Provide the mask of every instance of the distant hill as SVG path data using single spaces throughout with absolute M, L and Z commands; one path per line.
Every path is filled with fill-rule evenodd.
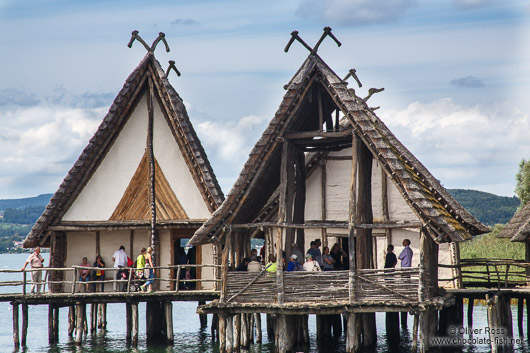
M 469 212 L 480 221 L 486 225 L 491 226 L 498 224 L 504 224 L 508 222 L 514 214 L 520 204 L 520 200 L 516 197 L 511 197 L 499 196 L 489 193 L 475 190 L 453 189 L 447 189 L 451 196 Z
M 7 208 L 11 208 L 15 209 L 20 208 L 35 207 L 42 206 L 46 206 L 53 195 L 54 194 L 43 194 L 35 197 L 16 199 L 0 199 L 0 211 L 4 211 Z

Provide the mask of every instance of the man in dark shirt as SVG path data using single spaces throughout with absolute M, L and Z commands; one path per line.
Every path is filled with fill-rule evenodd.
M 387 248 L 387 253 L 385 259 L 385 263 L 384 268 L 393 268 L 395 267 L 397 263 L 397 259 L 395 254 L 393 253 L 394 247 L 393 245 L 389 244 Z

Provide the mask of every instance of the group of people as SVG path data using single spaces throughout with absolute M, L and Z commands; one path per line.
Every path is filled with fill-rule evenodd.
M 330 250 L 327 246 L 320 250 L 322 240 L 318 239 L 312 242 L 304 257 L 298 247 L 296 243 L 292 243 L 292 253 L 284 269 L 288 272 L 297 271 L 331 271 L 348 270 L 349 266 L 348 254 L 340 247 L 339 243 L 335 243 Z M 413 252 L 410 247 L 411 241 L 406 238 L 403 242 L 404 248 L 398 257 L 393 253 L 394 246 L 390 244 L 387 248 L 387 252 L 385 256 L 385 268 L 394 268 L 400 259 L 402 268 L 411 267 L 412 262 Z M 237 267 L 237 271 L 244 271 L 254 272 L 262 270 L 261 258 L 257 254 L 257 249 L 251 249 L 251 258 L 244 258 L 240 265 Z M 271 254 L 268 257 L 268 261 L 265 265 L 266 271 L 272 273 L 277 271 L 277 264 L 276 257 Z M 285 254 L 283 260 L 285 263 Z

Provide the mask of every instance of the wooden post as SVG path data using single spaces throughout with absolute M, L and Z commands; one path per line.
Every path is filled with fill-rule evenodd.
M 219 352 L 221 353 L 225 353 L 227 352 L 226 341 L 226 315 L 220 314 L 218 315 L 219 325 Z
M 27 273 L 24 269 L 23 274 L 23 287 L 22 285 L 23 292 L 24 297 L 26 294 L 26 289 L 27 277 Z
M 211 328 L 211 335 L 212 341 L 219 340 L 219 319 L 218 314 L 213 313 L 215 314 L 212 315 Z
M 254 313 L 254 319 L 256 330 L 256 343 L 262 343 L 262 337 L 261 318 L 261 314 L 259 313 Z
M 173 327 L 173 317 L 172 302 L 167 300 L 164 304 L 166 323 L 166 341 L 168 344 L 172 344 L 174 340 Z
M 469 328 L 472 328 L 473 326 L 473 315 L 474 299 L 472 298 L 468 298 L 467 317 L 468 321 L 467 323 Z
M 59 343 L 59 324 L 60 310 L 59 306 L 55 306 L 54 309 L 54 321 L 53 319 L 54 325 L 54 331 L 55 343 Z M 26 326 L 26 330 L 27 332 L 27 328 Z
M 106 327 L 106 314 L 107 304 L 105 303 L 100 303 L 98 306 L 100 311 L 98 317 L 98 328 L 102 328 L 105 329 Z
M 250 323 L 252 315 L 253 314 L 240 314 L 241 318 L 241 328 L 240 343 L 240 347 L 245 350 L 249 348 L 250 342 L 249 343 L 250 329 Z
M 48 338 L 49 344 L 54 344 L 55 340 L 54 335 L 55 332 L 53 322 L 53 304 L 49 304 L 48 307 Z
M 296 192 L 294 201 L 293 220 L 294 224 L 303 224 L 305 220 L 306 186 L 305 153 L 297 147 L 295 152 L 296 164 L 295 172 L 296 182 Z M 296 230 L 296 243 L 299 250 L 304 251 L 305 245 L 305 231 L 302 227 Z M 286 256 L 289 257 L 292 253 L 291 247 L 293 242 L 292 240 L 285 244 L 290 247 L 286 249 Z M 327 246 L 327 237 L 322 239 L 324 246 Z
M 326 193 L 327 177 L 327 167 L 326 160 L 323 160 L 321 164 L 321 220 L 324 221 L 327 219 L 327 197 Z M 327 232 L 326 228 L 322 228 L 321 231 L 322 244 L 323 248 L 328 246 Z M 295 223 L 299 223 L 296 220 Z
M 158 266 L 158 249 L 157 245 L 158 241 L 158 236 L 156 226 L 156 191 L 155 186 L 156 182 L 155 171 L 154 142 L 154 89 L 152 77 L 150 75 L 148 79 L 149 93 L 147 96 L 148 120 L 147 145 L 146 145 L 149 157 L 149 194 L 151 222 L 150 226 L 151 234 L 151 243 L 150 245 L 153 250 L 151 255 L 154 267 Z
M 346 353 L 353 353 L 357 352 L 360 348 L 361 343 L 360 340 L 360 321 L 356 316 L 359 314 L 349 313 L 348 315 L 346 331 Z
M 21 342 L 23 347 L 27 346 L 26 345 L 27 335 L 29 320 L 28 309 L 28 305 L 26 304 L 22 304 L 22 333 Z
M 237 314 L 233 316 L 233 330 L 234 328 L 233 335 L 233 351 L 235 352 L 239 352 L 240 348 L 241 328 L 241 314 Z
M 381 188 L 383 219 L 385 222 L 390 220 L 388 204 L 388 191 L 387 180 L 388 182 L 387 176 L 383 168 L 381 168 Z M 392 229 L 385 229 L 386 245 L 387 246 L 392 244 Z M 383 252 L 386 254 L 386 246 Z
M 202 328 L 206 328 L 207 326 L 207 314 L 199 314 L 200 323 L 200 327 Z M 198 302 L 199 307 L 200 305 L 204 305 L 207 303 L 203 300 L 202 300 Z
M 90 331 L 91 333 L 95 333 L 97 329 L 97 324 L 98 308 L 98 304 L 96 303 L 91 303 L 91 312 L 90 327 Z
M 396 343 L 400 340 L 399 317 L 399 312 L 386 312 L 385 319 L 386 333 L 387 339 L 389 343 L 389 347 Z
M 226 319 L 226 353 L 230 353 L 234 352 L 233 348 L 234 340 L 233 319 L 233 315 L 229 315 Z
M 408 315 L 406 311 L 404 312 L 400 312 L 401 327 L 403 328 L 407 328 L 407 319 Z
M 75 308 L 77 308 L 73 305 L 70 305 L 69 307 L 68 318 L 68 333 L 69 337 L 72 337 L 76 326 L 76 317 Z
M 275 328 L 274 330 L 276 315 L 274 314 L 266 314 L 266 322 L 267 336 L 269 341 L 273 341 L 274 340 Z
M 131 340 L 132 330 L 132 307 L 130 302 L 127 302 L 125 303 L 126 307 L 126 340 L 129 342 Z
M 165 341 L 166 337 L 163 333 L 163 331 L 166 327 L 164 311 L 164 306 L 162 302 L 156 301 L 146 301 L 146 338 L 147 342 L 161 341 Z
M 417 352 L 418 342 L 418 334 L 419 318 L 417 312 L 415 315 L 414 313 L 413 328 L 413 336 L 412 349 L 412 353 L 416 353 Z
M 349 207 L 349 217 L 348 236 L 349 254 L 348 252 L 349 260 L 349 302 L 352 303 L 355 301 L 355 290 L 356 282 L 354 278 L 356 270 L 356 260 L 355 227 L 353 227 L 356 218 L 357 210 L 356 211 L 357 203 L 357 178 L 358 152 L 360 148 L 360 140 L 354 131 L 352 134 L 352 165 L 350 186 Z M 348 346 L 352 349 L 353 346 Z
M 358 155 L 358 177 L 357 202 L 355 220 L 355 224 L 369 224 L 373 223 L 372 199 L 372 165 L 373 157 L 370 151 L 363 142 L 359 142 Z M 356 232 L 356 269 L 367 269 L 373 267 L 373 242 L 371 229 L 358 229 Z M 364 347 L 369 347 L 376 344 L 377 336 L 375 313 L 364 313 L 359 314 L 362 319 L 362 334 L 363 338 L 362 342 Z
M 76 331 L 75 344 L 77 345 L 81 345 L 84 330 L 85 314 L 84 305 L 86 304 L 77 303 L 76 306 Z
M 228 261 L 229 254 L 230 250 L 230 245 L 231 231 L 226 231 L 225 234 L 225 242 L 222 254 L 222 265 L 221 272 L 222 279 L 220 297 L 220 302 L 225 303 L 228 298 L 226 298 L 227 284 Z
M 15 348 L 19 347 L 20 345 L 19 332 L 19 304 L 12 304 L 13 325 L 13 339 Z
M 130 335 L 132 336 L 132 345 L 133 347 L 137 347 L 138 342 L 139 330 L 139 323 L 138 306 L 138 302 L 134 302 L 130 304 L 131 320 L 131 331 Z
M 521 297 L 519 297 L 518 300 L 518 332 L 520 337 L 524 337 L 523 324 L 524 304 L 524 299 Z
M 77 270 L 74 266 L 73 271 L 73 281 L 72 285 L 71 294 L 75 294 L 76 287 L 77 281 Z
M 495 353 L 511 346 L 510 338 L 513 336 L 512 325 L 512 317 L 510 305 L 510 296 L 499 293 L 492 296 L 486 295 L 488 320 L 488 326 L 490 329 L 490 336 L 492 353 Z
M 293 329 L 295 326 L 295 315 L 283 315 L 281 314 L 277 316 L 275 327 L 275 351 L 280 353 L 291 352 L 294 348 L 296 343 L 295 340 L 295 330 Z

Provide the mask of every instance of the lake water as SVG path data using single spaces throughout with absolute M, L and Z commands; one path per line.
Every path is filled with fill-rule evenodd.
M 98 330 L 97 334 L 88 334 L 80 348 L 68 337 L 67 308 L 61 308 L 59 323 L 59 345 L 48 345 L 48 307 L 44 305 L 29 307 L 29 321 L 27 343 L 27 348 L 19 351 L 28 352 L 86 352 L 109 353 L 129 351 L 139 352 L 160 353 L 180 352 L 213 353 L 218 352 L 217 343 L 212 343 L 209 325 L 205 330 L 201 330 L 198 316 L 195 312 L 198 303 L 192 302 L 173 302 L 173 320 L 175 344 L 171 346 L 146 344 L 145 337 L 145 303 L 139 304 L 140 330 L 138 348 L 132 349 L 127 343 L 125 337 L 125 304 L 109 304 L 107 315 L 107 330 Z M 385 317 L 383 313 L 376 314 L 378 334 L 376 353 L 409 352 L 411 345 L 412 319 L 409 315 L 408 330 L 402 330 L 400 345 L 389 345 L 385 331 Z M 12 313 L 10 303 L 1 302 L 0 307 L 0 352 L 14 352 L 12 333 Z M 310 341 L 311 339 L 310 352 L 329 353 L 343 352 L 345 348 L 344 338 L 324 343 L 317 343 L 315 316 L 311 315 L 309 319 Z M 482 332 L 471 336 L 475 339 L 488 338 L 484 331 L 487 324 L 486 311 L 484 306 L 474 305 L 473 328 Z M 29 254 L 0 254 L 0 269 L 20 269 Z M 274 346 L 267 340 L 265 315 L 262 315 L 263 344 L 251 345 L 250 352 L 274 352 Z M 520 338 L 514 320 L 514 339 L 521 342 L 514 345 L 514 352 L 519 353 L 528 352 L 529 348 L 525 338 Z M 466 345 L 458 352 L 469 353 L 490 352 L 490 347 L 484 343 L 475 345 Z M 0 276 L 0 281 L 11 280 L 20 280 L 21 274 L 2 274 Z M 0 287 L 0 292 L 20 292 L 21 288 Z M 513 317 L 517 318 L 517 308 L 512 306 Z M 43 254 L 47 266 L 49 254 Z M 455 351 L 447 348 L 442 352 Z M 470 338 L 465 333 L 463 338 Z M 212 316 L 208 316 L 209 324 Z

